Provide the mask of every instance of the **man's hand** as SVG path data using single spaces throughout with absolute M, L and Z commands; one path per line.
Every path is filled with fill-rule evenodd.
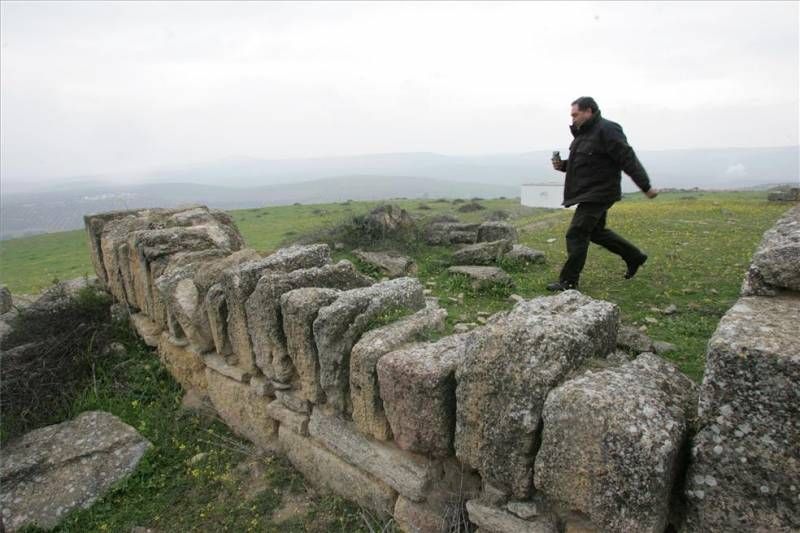
M 554 170 L 560 171 L 564 171 L 566 168 L 566 161 L 562 160 L 551 160 Z
M 643 193 L 650 199 L 654 198 L 658 195 L 658 191 L 654 188 L 651 188 L 647 191 Z

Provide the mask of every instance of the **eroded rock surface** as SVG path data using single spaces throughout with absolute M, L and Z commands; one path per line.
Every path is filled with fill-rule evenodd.
M 701 429 L 694 439 L 686 486 L 688 505 L 687 531 L 791 531 L 800 529 L 800 379 L 800 343 L 797 338 L 800 321 L 800 295 L 774 297 L 743 297 L 723 317 L 708 346 L 705 375 L 700 390 L 698 415 Z
M 383 274 L 391 278 L 417 274 L 417 266 L 413 260 L 395 251 L 371 251 L 355 250 L 354 255 L 363 262 L 377 269 Z
M 484 480 L 522 499 L 528 495 L 533 477 L 533 453 L 536 432 L 547 393 L 585 360 L 594 357 L 602 358 L 615 347 L 619 316 L 618 308 L 610 303 L 589 298 L 576 291 L 567 291 L 555 296 L 538 298 L 519 303 L 511 311 L 494 315 L 487 325 L 469 334 L 464 360 L 456 370 L 457 421 L 455 439 L 456 456 L 480 472 Z
M 287 352 L 292 362 L 297 376 L 299 393 L 304 399 L 313 403 L 323 403 L 325 398 L 323 389 L 320 384 L 320 367 L 316 343 L 314 339 L 313 323 L 316 319 L 320 309 L 329 305 L 338 297 L 339 291 L 334 289 L 318 288 L 301 288 L 287 292 L 281 296 L 281 305 L 283 325 L 283 330 L 286 338 Z
M 513 279 L 505 271 L 498 267 L 490 266 L 454 266 L 448 268 L 448 273 L 452 274 L 465 276 L 470 280 L 470 284 L 474 290 L 478 290 L 490 288 L 496 286 L 513 286 Z
M 497 221 L 487 221 L 479 225 L 477 236 L 478 242 L 488 242 L 502 240 L 516 241 L 518 236 L 516 228 L 507 222 Z
M 542 442 L 535 461 L 535 486 L 540 491 L 569 508 L 583 512 L 604 532 L 663 532 L 667 524 L 670 496 L 678 472 L 680 451 L 688 435 L 688 421 L 694 412 L 695 385 L 673 366 L 654 354 L 644 353 L 634 360 L 618 367 L 596 372 L 589 372 L 560 386 L 549 393 L 544 406 Z
M 453 263 L 457 265 L 489 265 L 496 264 L 504 255 L 512 250 L 512 244 L 510 240 L 499 240 L 488 242 L 480 242 L 475 244 L 467 245 L 455 251 L 453 255 Z
M 783 290 L 800 291 L 800 204 L 788 211 L 777 221 L 775 225 L 764 234 L 761 242 L 753 257 L 742 287 L 742 295 L 773 295 L 778 291 Z
M 377 371 L 378 360 L 386 354 L 404 345 L 418 340 L 430 333 L 444 330 L 447 311 L 439 307 L 435 300 L 429 299 L 424 309 L 390 324 L 367 332 L 352 349 L 350 361 L 350 389 L 352 405 L 352 417 L 360 432 L 380 440 L 388 440 L 391 436 L 391 430 L 385 414 L 381 397 Z
M 267 272 L 262 275 L 246 303 L 247 323 L 250 338 L 252 342 L 256 365 L 269 377 L 278 381 L 289 383 L 295 370 L 288 354 L 281 313 L 281 296 L 285 293 L 297 288 L 310 287 L 333 288 L 343 290 L 369 286 L 373 280 L 358 272 L 350 261 L 343 260 L 335 264 L 330 264 L 315 268 L 301 269 L 288 272 Z
M 391 352 L 379 359 L 377 367 L 381 398 L 395 441 L 400 448 L 439 457 L 451 455 L 455 423 L 456 401 L 456 385 L 455 376 L 456 368 L 464 360 L 467 335 L 451 335 L 432 343 L 418 343 Z
M 49 528 L 55 527 L 67 513 L 78 508 L 87 508 L 110 489 L 112 485 L 132 472 L 151 444 L 134 429 L 109 413 L 98 411 L 88 411 L 69 421 L 35 430 L 4 444 L 0 458 L 0 482 L 2 489 L 0 496 L 4 526 L 9 531 L 15 531 L 27 525 Z
M 313 326 L 315 342 L 317 346 L 320 369 L 320 384 L 325 393 L 328 404 L 341 413 L 347 411 L 349 402 L 349 384 L 350 352 L 363 333 L 373 328 L 374 324 L 383 316 L 418 310 L 426 305 L 422 286 L 416 278 L 399 278 L 367 287 L 341 292 L 334 302 L 320 310 Z

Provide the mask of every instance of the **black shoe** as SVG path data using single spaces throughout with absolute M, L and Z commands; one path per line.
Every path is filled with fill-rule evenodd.
M 578 290 L 578 282 L 559 281 L 550 283 L 546 286 L 547 290 L 554 292 L 558 292 L 568 290 Z
M 640 267 L 647 261 L 648 257 L 646 254 L 642 254 L 640 258 L 634 262 L 630 263 L 627 263 L 627 271 L 625 275 L 625 279 L 630 279 L 634 277 Z

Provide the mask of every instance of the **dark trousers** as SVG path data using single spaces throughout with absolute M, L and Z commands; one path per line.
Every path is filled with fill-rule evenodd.
M 593 242 L 620 256 L 627 263 L 634 263 L 640 260 L 643 254 L 637 247 L 606 227 L 607 211 L 614 203 L 605 203 L 583 202 L 577 207 L 566 235 L 566 243 L 568 258 L 561 271 L 560 281 L 577 283 L 586 260 L 589 243 Z

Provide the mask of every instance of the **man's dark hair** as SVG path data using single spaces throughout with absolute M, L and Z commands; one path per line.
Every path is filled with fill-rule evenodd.
M 586 96 L 582 96 L 573 101 L 570 105 L 577 105 L 579 110 L 583 111 L 587 109 L 591 110 L 594 115 L 599 112 L 599 108 L 595 100 L 591 97 Z

